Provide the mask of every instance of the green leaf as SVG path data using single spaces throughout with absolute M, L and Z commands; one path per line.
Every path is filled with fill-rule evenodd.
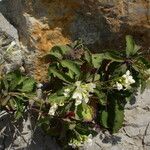
M 121 127 L 122 127 L 124 119 L 124 107 L 121 103 L 120 101 L 116 100 L 116 96 L 115 94 L 113 98 L 112 95 L 110 101 L 109 99 L 109 104 L 106 106 L 101 107 L 100 114 L 100 121 L 101 125 L 108 129 L 109 130 L 113 133 L 114 133 L 118 132 Z
M 122 74 L 125 74 L 126 71 L 127 69 L 127 65 L 126 64 L 119 64 L 119 65 L 117 65 L 115 64 L 116 68 L 113 65 L 109 67 L 112 67 L 112 71 L 111 72 L 112 72 L 112 74 L 114 77 L 118 77 L 121 76 Z M 115 69 L 115 70 L 114 70 Z M 114 71 L 114 72 L 113 72 Z
M 50 49 L 50 55 L 52 55 L 59 59 L 62 59 L 63 57 L 63 55 L 67 54 L 67 52 L 68 54 L 71 49 L 69 46 L 65 45 L 61 45 L 57 46 L 52 47 L 51 51 Z
M 61 53 L 58 51 L 53 51 L 55 52 L 51 52 L 48 56 L 47 54 L 47 57 L 50 56 L 48 57 L 52 58 L 57 59 L 55 58 L 62 59 L 63 58 Z M 52 56 L 53 56 L 54 57 L 52 57 Z M 54 59 L 52 59 L 52 60 L 53 60 Z
M 93 120 L 93 118 L 94 114 L 92 113 L 94 113 L 91 107 L 89 105 L 85 104 L 81 103 L 83 104 L 78 105 L 76 112 L 76 116 L 77 114 L 76 118 L 80 118 L 79 119 L 84 121 L 88 121 L 88 122 Z
M 74 61 L 68 60 L 64 60 L 60 61 L 60 62 L 62 66 L 67 68 L 73 72 L 78 75 L 80 75 L 81 71 L 80 73 L 80 69 L 79 65 L 77 65 Z
M 102 105 L 106 105 L 107 103 L 107 97 L 105 93 L 97 89 L 95 89 L 94 92 L 98 98 L 100 104 Z
M 121 127 L 122 127 L 124 119 L 124 110 L 119 108 L 118 104 L 117 106 L 116 104 L 115 113 L 114 124 L 113 125 L 112 132 L 114 133 L 118 132 Z
M 12 96 L 11 99 L 9 101 L 10 107 L 14 110 L 16 110 L 16 105 L 15 100 Z
M 67 74 L 69 77 L 73 79 L 74 77 L 74 72 L 71 70 L 69 70 Z
M 109 115 L 107 111 L 104 110 L 100 112 L 100 122 L 103 127 L 108 128 L 109 128 L 108 121 L 108 115 Z
M 15 73 L 10 74 L 10 81 L 11 79 L 9 86 L 9 88 L 12 92 L 13 89 L 14 91 L 21 79 L 21 75 L 20 72 L 17 72 Z
M 61 95 L 62 96 L 57 95 L 57 93 L 53 94 L 48 97 L 48 100 L 52 106 L 55 102 L 57 104 L 64 103 L 67 98 Z
M 136 45 L 134 41 L 132 36 L 128 35 L 126 37 L 126 53 L 127 57 L 135 55 L 140 48 L 140 47 Z
M 55 76 L 53 77 L 57 77 L 65 82 L 69 83 L 73 82 L 73 79 L 72 79 L 67 75 L 62 72 L 59 71 L 53 67 L 49 67 L 49 71 L 50 75 L 51 73 Z
M 92 55 L 90 51 L 89 50 L 85 50 L 84 55 L 86 61 L 91 65 L 92 63 Z
M 124 108 L 121 104 L 119 100 L 116 100 L 115 96 L 114 98 L 113 98 L 109 101 L 110 103 L 107 109 L 108 109 L 108 114 L 109 112 L 108 117 L 108 124 L 110 129 L 112 133 L 114 133 L 118 132 L 121 127 L 122 127 L 124 119 Z
M 15 119 L 17 120 L 21 118 L 22 116 L 23 118 L 23 112 L 18 110 L 18 111 L 15 112 Z
M 123 58 L 120 57 L 119 54 L 114 51 L 109 52 L 103 53 L 103 59 L 109 60 L 117 62 L 124 62 Z
M 100 79 L 100 75 L 98 74 L 94 74 L 94 80 L 92 81 L 99 81 Z
M 26 78 L 23 83 L 23 85 L 21 89 L 22 92 L 28 92 L 26 93 L 32 92 L 35 86 L 35 80 L 32 78 Z
M 104 58 L 103 59 L 103 54 L 92 54 L 92 63 L 95 68 L 99 68 L 101 65 L 102 61 Z

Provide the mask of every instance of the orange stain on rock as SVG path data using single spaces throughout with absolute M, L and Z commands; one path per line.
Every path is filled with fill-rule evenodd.
M 38 55 L 36 58 L 34 63 L 35 69 L 35 74 L 34 72 L 35 77 L 38 81 L 42 81 L 48 78 L 47 77 L 48 64 L 45 64 L 45 63 L 42 58 L 44 55 L 48 54 L 50 50 L 54 45 L 61 44 L 65 44 L 70 43 L 70 42 L 69 38 L 64 37 L 62 33 L 61 34 L 61 29 L 57 28 L 53 29 L 48 29 L 43 31 L 43 30 L 39 24 L 36 24 L 34 28 L 34 32 L 33 32 L 32 36 L 37 39 L 37 44 L 36 44 L 38 52 L 37 51 Z
M 36 79 L 39 81 L 42 81 L 47 79 L 47 76 L 48 64 L 45 64 L 45 62 L 43 62 L 41 58 L 48 53 L 53 46 L 58 44 L 58 45 L 70 43 L 71 42 L 70 38 L 69 27 L 75 17 L 75 14 L 73 10 L 78 8 L 79 7 L 78 3 L 74 3 L 67 0 L 56 0 L 51 2 L 48 0 L 42 0 L 43 4 L 46 8 L 48 11 L 48 16 L 46 16 L 47 21 L 46 23 L 38 22 L 33 25 L 33 30 L 31 36 L 32 34 L 33 39 L 35 39 L 37 43 L 36 46 L 38 55 L 35 60 L 34 62 L 35 70 L 34 74 Z M 64 12 L 64 14 L 60 14 L 63 12 Z

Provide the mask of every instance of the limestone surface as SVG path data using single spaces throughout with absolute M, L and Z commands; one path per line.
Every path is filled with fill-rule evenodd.
M 83 39 L 90 49 L 94 51 L 99 51 L 105 49 L 122 49 L 124 46 L 124 38 L 126 34 L 132 34 L 138 44 L 142 46 L 143 50 L 149 51 L 150 45 L 150 4 L 149 0 L 35 0 L 1 0 L 0 3 L 0 61 L 5 60 L 3 65 L 0 69 L 0 71 L 8 72 L 16 68 L 23 67 L 27 73 L 34 76 L 39 82 L 47 79 L 47 65 L 41 61 L 41 57 L 48 53 L 51 47 L 57 44 L 66 44 L 79 38 Z M 111 135 L 107 132 L 101 133 L 93 139 L 93 143 L 91 147 L 87 145 L 84 146 L 84 150 L 150 150 L 150 90 L 147 89 L 143 94 L 138 93 L 136 100 L 126 106 L 124 127 L 117 134 Z M 0 150 L 60 150 L 61 148 L 57 145 L 55 140 L 43 133 L 42 129 L 35 128 L 32 116 L 27 115 L 23 122 L 12 126 L 11 122 L 11 116 L 4 112 L 0 112 Z M 5 56 L 5 51 L 13 40 L 17 43 L 15 50 Z

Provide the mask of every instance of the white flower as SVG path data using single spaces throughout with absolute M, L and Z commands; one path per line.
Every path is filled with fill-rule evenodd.
M 116 87 L 119 91 L 123 89 L 124 87 L 124 90 L 129 89 L 132 87 L 130 85 L 134 83 L 135 83 L 135 81 L 132 76 L 129 70 L 127 70 L 127 72 L 120 78 L 118 82 L 115 83 L 117 84 L 113 86 Z
M 76 99 L 75 104 L 75 106 L 77 106 L 81 104 L 82 103 L 82 99 Z
M 96 88 L 96 84 L 92 83 L 88 83 L 87 86 L 88 91 L 92 93 L 94 92 L 94 88 Z
M 116 82 L 116 86 L 119 91 L 123 89 L 123 87 L 121 83 Z
M 125 75 L 121 76 L 125 79 L 125 83 L 130 83 L 131 84 L 135 83 L 135 81 L 131 75 L 130 76 L 130 71 L 128 70 Z
M 88 103 L 90 95 L 88 92 L 83 92 L 85 93 L 82 93 L 84 101 L 87 103 Z
M 68 88 L 64 90 L 64 93 L 63 93 L 65 97 L 68 97 L 70 92 L 70 89 Z
M 84 101 L 86 103 L 88 103 L 89 99 L 90 96 L 92 96 L 88 93 L 93 93 L 94 92 L 94 88 L 96 88 L 96 85 L 94 83 L 82 84 L 81 85 L 81 81 L 78 81 L 75 83 L 76 87 L 76 88 L 72 96 L 72 98 L 76 100 L 75 104 L 76 106 L 80 104 Z
M 56 111 L 58 107 L 58 105 L 57 104 L 53 104 L 50 109 L 48 114 L 54 116 Z
M 73 94 L 72 98 L 75 99 L 81 99 L 82 101 L 82 91 L 78 91 L 76 90 Z
M 131 75 L 130 76 L 130 71 L 129 70 L 126 72 L 127 73 L 122 76 L 123 80 L 123 86 L 127 89 L 131 88 L 131 86 L 130 85 L 134 83 L 135 83 L 135 81 Z
M 75 84 L 77 87 L 80 87 L 81 83 L 81 81 L 76 81 Z
M 89 134 L 88 137 L 87 142 L 86 140 L 86 144 L 89 146 L 92 146 L 93 141 L 92 140 L 92 134 Z

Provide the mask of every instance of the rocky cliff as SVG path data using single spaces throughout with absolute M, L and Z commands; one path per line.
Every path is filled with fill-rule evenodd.
M 93 50 L 99 51 L 103 49 L 109 49 L 114 48 L 121 49 L 123 45 L 123 40 L 125 35 L 129 34 L 133 35 L 136 40 L 139 44 L 143 46 L 143 49 L 148 49 L 150 45 L 148 40 L 150 37 L 150 8 L 149 10 L 150 4 L 149 0 L 107 0 L 35 0 L 10 0 L 3 0 L 0 5 L 0 9 L 4 16 L 17 28 L 19 35 L 19 39 L 22 44 L 27 47 L 28 50 L 36 56 L 34 59 L 34 71 L 33 73 L 38 80 L 44 80 L 46 74 L 44 65 L 39 58 L 48 52 L 51 47 L 56 44 L 65 44 L 75 40 L 81 37 L 89 47 Z
M 3 47 L 0 51 L 0 58 L 3 57 L 3 51 L 11 41 L 16 40 L 19 49 L 16 53 L 14 50 L 14 57 L 7 57 L 9 58 L 5 64 L 4 69 L 6 72 L 14 68 L 23 66 L 27 72 L 35 77 L 40 81 L 46 80 L 47 76 L 47 65 L 41 61 L 41 57 L 49 52 L 50 48 L 56 44 L 65 44 L 80 38 L 82 38 L 88 46 L 90 48 L 94 51 L 100 51 L 104 49 L 116 49 L 120 50 L 125 46 L 123 41 L 126 34 L 130 34 L 133 35 L 137 43 L 142 46 L 143 50 L 148 51 L 150 47 L 150 0 L 0 0 L 0 12 L 2 13 L 0 16 L 0 39 L 3 43 Z M 94 139 L 92 147 L 86 147 L 83 149 L 104 150 L 110 149 L 113 150 L 150 150 L 150 104 L 149 99 L 150 93 L 148 89 L 143 95 L 138 94 L 136 103 L 132 105 L 128 105 L 126 108 L 126 118 L 124 126 L 118 135 L 110 135 L 107 133 L 102 133 Z M 0 149 L 17 149 L 18 147 L 22 147 L 22 149 L 42 150 L 51 149 L 59 149 L 57 146 L 51 147 L 52 144 L 50 139 L 41 132 L 36 132 L 34 142 L 29 139 L 34 136 L 32 135 L 31 121 L 27 120 L 24 123 L 24 128 L 14 129 L 7 132 L 7 136 L 0 137 Z M 5 115 L 1 115 L 0 132 L 4 130 L 4 126 L 9 124 L 6 120 Z M 18 136 L 13 138 L 14 130 Z

